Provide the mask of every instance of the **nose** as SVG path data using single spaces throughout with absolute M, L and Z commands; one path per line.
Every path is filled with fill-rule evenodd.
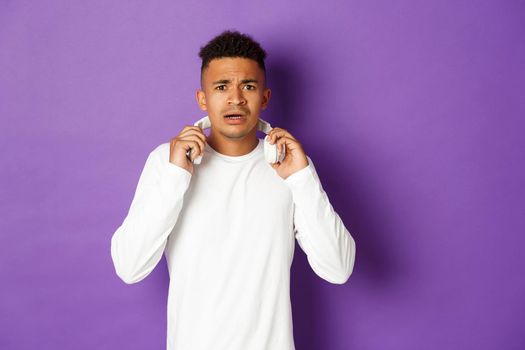
M 228 97 L 228 104 L 242 105 L 246 103 L 246 99 L 244 97 L 242 90 L 239 88 L 233 88 L 230 93 Z

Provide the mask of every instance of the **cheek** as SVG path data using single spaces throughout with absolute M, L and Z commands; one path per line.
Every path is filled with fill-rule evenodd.
M 254 107 L 260 107 L 263 102 L 263 96 L 258 94 L 259 95 L 255 95 L 251 98 L 251 102 Z
M 222 102 L 222 97 L 219 95 L 215 94 L 211 94 L 207 99 L 208 107 L 213 109 L 214 108 L 220 108 L 220 106 Z

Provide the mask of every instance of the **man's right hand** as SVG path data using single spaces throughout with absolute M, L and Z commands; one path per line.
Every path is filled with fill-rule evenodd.
M 199 156 L 204 154 L 204 147 L 207 140 L 202 128 L 195 126 L 185 126 L 179 134 L 179 135 L 170 140 L 170 162 L 184 169 L 193 174 L 193 166 L 192 161 Z M 186 152 L 193 148 L 190 161 L 186 155 Z

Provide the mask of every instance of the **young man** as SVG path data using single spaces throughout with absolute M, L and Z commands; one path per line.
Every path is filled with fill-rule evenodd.
M 139 282 L 149 274 L 165 253 L 170 276 L 167 316 L 167 350 L 294 350 L 290 294 L 290 271 L 296 238 L 315 274 L 336 285 L 345 283 L 352 273 L 355 255 L 355 242 L 332 207 L 316 173 L 312 160 L 307 156 L 298 140 L 283 128 L 275 128 L 269 133 L 270 141 L 280 149 L 285 148 L 285 159 L 271 166 L 263 156 L 263 140 L 256 137 L 258 117 L 269 104 L 271 92 L 266 86 L 264 61 L 266 53 L 251 37 L 237 32 L 226 31 L 201 48 L 201 89 L 195 93 L 199 107 L 208 114 L 211 124 L 210 136 L 206 136 L 200 127 L 187 126 L 169 142 L 157 146 L 148 156 L 127 216 L 111 238 L 111 253 L 117 275 L 128 284 Z M 203 156 L 200 164 L 191 164 L 197 156 Z M 189 160 L 186 153 L 193 149 Z

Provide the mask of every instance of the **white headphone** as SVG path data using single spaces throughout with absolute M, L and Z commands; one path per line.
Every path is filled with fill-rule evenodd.
M 283 148 L 283 153 L 279 154 L 276 142 L 272 146 L 269 142 L 268 136 L 266 136 L 264 140 L 264 154 L 265 158 L 268 163 L 273 164 L 278 162 L 282 162 L 285 156 L 285 145 Z M 271 125 L 267 122 L 259 118 L 257 126 L 258 130 L 264 132 L 262 133 L 268 134 L 272 129 Z M 206 116 L 194 123 L 194 126 L 198 126 L 203 129 L 211 128 L 211 123 L 208 116 Z M 193 164 L 200 164 L 203 156 L 199 156 L 194 159 Z M 192 148 L 185 154 L 189 157 L 194 148 Z

